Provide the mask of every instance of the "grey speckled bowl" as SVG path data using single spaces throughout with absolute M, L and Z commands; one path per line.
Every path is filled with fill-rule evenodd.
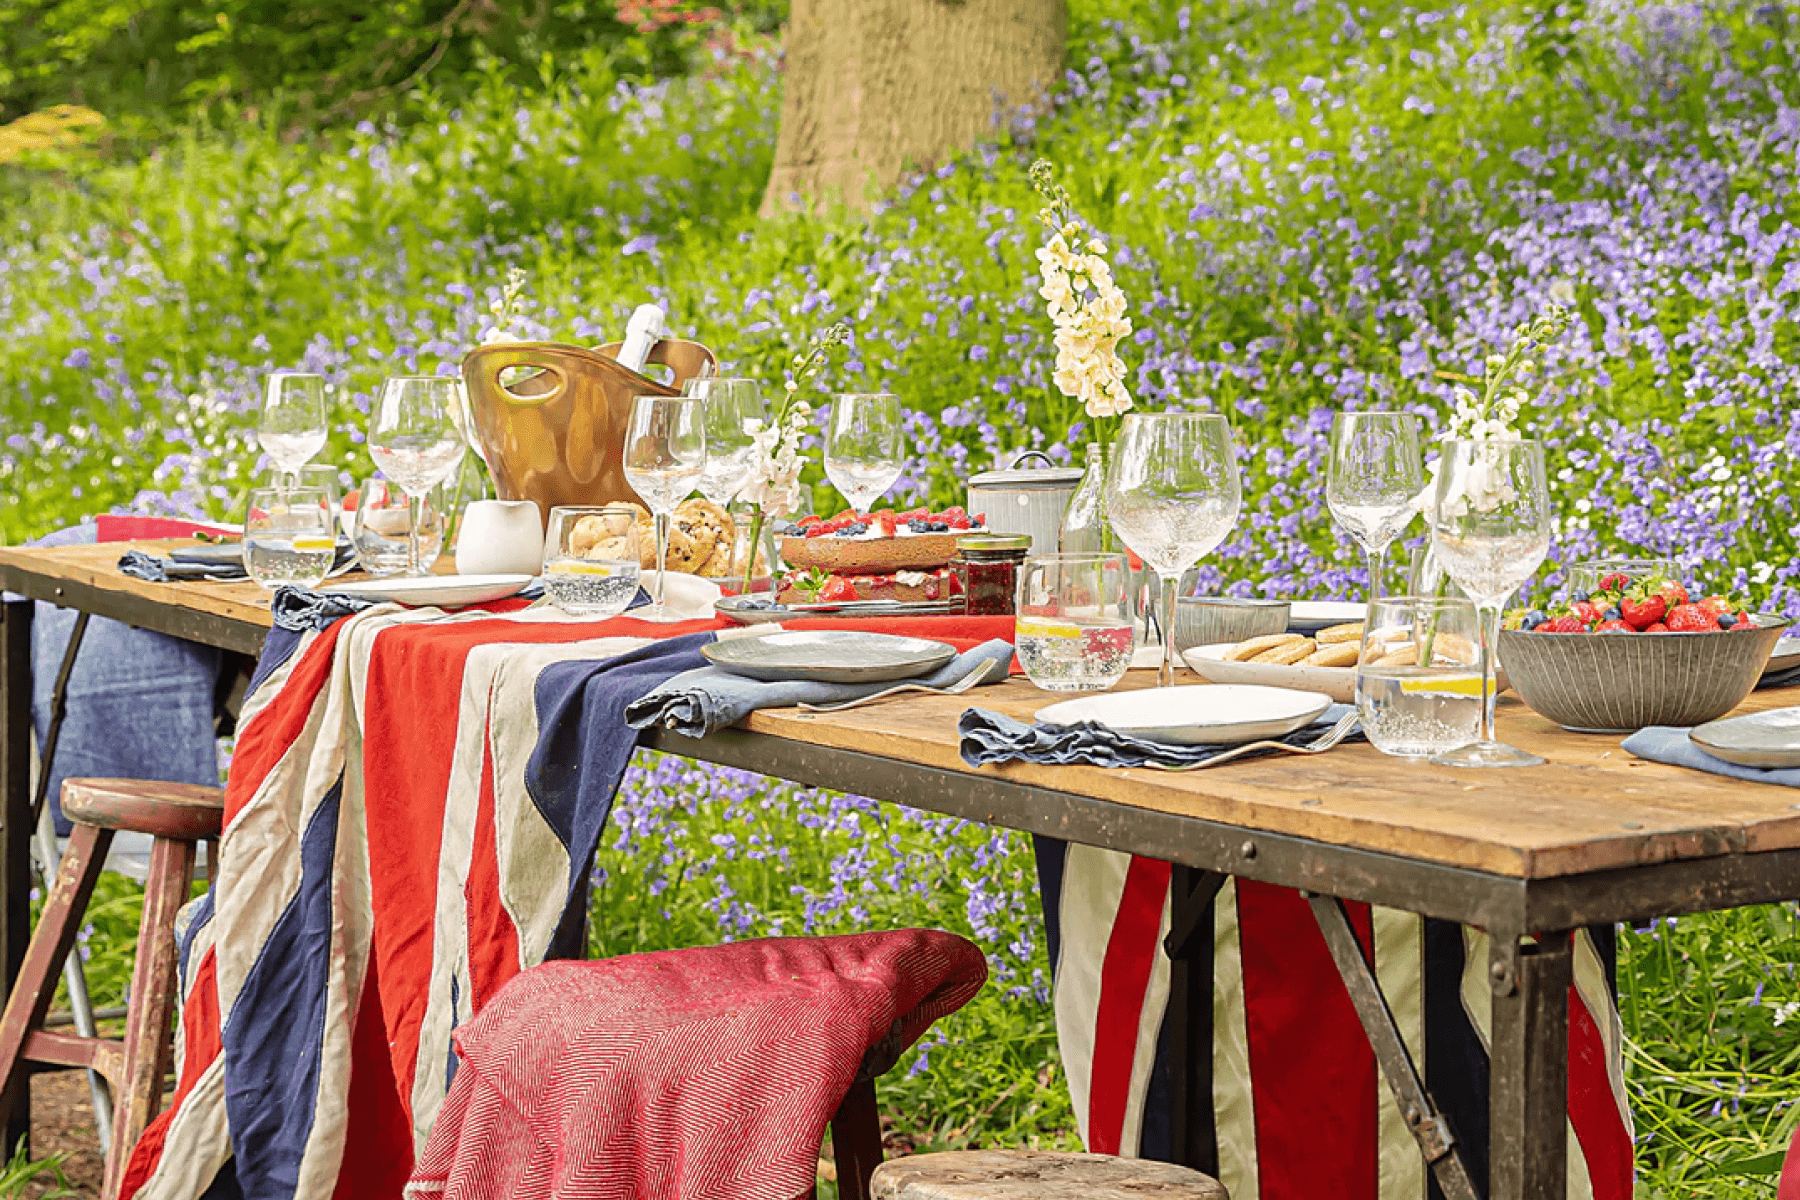
M 1718 718 L 1736 707 L 1753 690 L 1788 621 L 1759 613 L 1755 632 L 1553 634 L 1501 631 L 1498 657 L 1514 689 L 1529 707 L 1564 727 L 1579 732 L 1630 732 L 1651 725 L 1692 726 Z
M 1290 602 L 1279 600 L 1245 599 L 1233 597 L 1183 597 L 1177 598 L 1175 629 L 1177 653 L 1197 646 L 1221 643 L 1238 643 L 1252 638 L 1285 632 L 1288 626 Z

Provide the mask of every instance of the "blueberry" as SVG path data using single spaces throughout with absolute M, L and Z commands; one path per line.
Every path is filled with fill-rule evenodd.
M 933 521 L 930 526 L 931 532 L 947 532 L 949 529 L 949 524 L 945 521 Z
M 1602 615 L 1603 620 L 1615 620 L 1622 619 L 1621 611 L 1617 606 L 1607 608 Z
M 867 532 L 868 526 L 866 522 L 856 522 L 845 528 L 842 532 L 847 535 L 853 536 L 862 534 Z
M 1531 610 L 1526 614 L 1521 623 L 1521 629 L 1532 630 L 1547 622 L 1549 618 L 1547 614 L 1540 610 Z
M 1717 617 L 1719 628 L 1726 630 L 1734 628 L 1737 623 L 1737 619 L 1735 615 L 1730 613 L 1722 613 Z

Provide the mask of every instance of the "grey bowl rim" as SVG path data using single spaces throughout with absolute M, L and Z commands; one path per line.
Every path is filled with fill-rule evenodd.
M 1197 606 L 1217 606 L 1227 608 L 1291 608 L 1293 602 L 1288 600 L 1265 598 L 1248 598 L 1224 596 L 1186 596 L 1177 598 L 1177 603 Z

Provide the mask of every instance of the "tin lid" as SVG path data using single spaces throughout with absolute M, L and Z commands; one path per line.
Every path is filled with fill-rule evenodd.
M 1034 539 L 1028 534 L 977 533 L 959 537 L 956 542 L 958 553 L 992 554 L 1021 553 L 1028 552 Z
M 1015 459 L 1010 468 L 986 471 L 971 476 L 967 485 L 972 488 L 992 487 L 1019 490 L 1062 490 L 1079 482 L 1085 472 L 1081 469 L 1051 466 L 1051 460 L 1041 452 L 1029 451 Z M 1020 464 L 1034 458 L 1042 460 L 1045 465 L 1038 468 L 1022 468 Z

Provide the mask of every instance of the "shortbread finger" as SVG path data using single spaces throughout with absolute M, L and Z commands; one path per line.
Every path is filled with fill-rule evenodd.
M 1304 640 L 1301 635 L 1290 633 L 1280 633 L 1253 638 L 1240 643 L 1224 654 L 1224 661 L 1248 661 L 1275 647 L 1298 643 Z
M 1291 665 L 1299 662 L 1317 650 L 1316 643 L 1308 637 L 1295 642 L 1286 643 L 1270 648 L 1249 661 L 1257 664 L 1278 665 Z
M 1339 667 L 1348 667 L 1356 663 L 1361 645 L 1354 641 L 1331 644 L 1322 644 L 1310 655 L 1300 663 L 1306 666 Z
M 1374 666 L 1403 666 L 1416 665 L 1418 654 L 1418 646 L 1414 644 L 1409 644 L 1376 660 Z
M 1361 641 L 1364 630 L 1363 622 L 1354 622 L 1328 627 L 1315 634 L 1315 640 L 1322 645 Z

